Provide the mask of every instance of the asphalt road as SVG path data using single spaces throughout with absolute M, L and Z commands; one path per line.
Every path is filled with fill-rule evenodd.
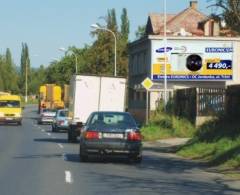
M 196 163 L 184 160 L 181 160 L 170 154 L 158 152 L 149 149 L 143 151 L 143 160 L 142 164 L 128 164 L 126 160 L 122 159 L 114 159 L 102 160 L 94 159 L 90 162 L 85 163 L 79 162 L 78 152 L 79 150 L 79 144 L 70 144 L 66 142 L 67 133 L 52 133 L 49 125 L 37 125 L 35 118 L 37 117 L 36 108 L 30 106 L 25 109 L 23 124 L 22 126 L 8 125 L 0 125 L 0 195 L 66 195 L 105 194 L 119 194 L 123 195 L 128 194 L 174 194 L 179 195 L 187 193 L 193 195 L 197 194 L 202 195 L 240 194 L 240 190 L 232 189 L 226 185 L 219 174 L 206 172 L 205 168 Z

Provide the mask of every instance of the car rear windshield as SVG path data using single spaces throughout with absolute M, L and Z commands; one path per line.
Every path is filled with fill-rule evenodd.
M 43 112 L 57 112 L 57 110 L 55 109 L 43 109 L 42 113 Z
M 130 114 L 126 113 L 94 113 L 89 121 L 89 126 L 97 127 L 95 126 L 104 127 L 113 127 L 122 129 L 123 128 L 131 128 L 136 127 L 136 123 L 132 116 Z
M 20 106 L 20 101 L 12 100 L 0 100 L 0 107 L 3 108 L 19 108 Z
M 68 113 L 68 111 L 60 111 L 59 114 L 60 117 L 67 117 Z

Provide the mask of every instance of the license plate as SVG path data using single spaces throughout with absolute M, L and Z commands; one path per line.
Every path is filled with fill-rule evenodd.
M 6 120 L 13 120 L 13 118 L 8 118 L 7 116 Z
M 109 133 L 104 133 L 103 136 L 103 138 L 113 138 L 122 139 L 123 138 L 123 134 L 119 134 Z

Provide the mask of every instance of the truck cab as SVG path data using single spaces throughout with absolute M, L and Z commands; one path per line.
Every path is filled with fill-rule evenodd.
M 0 96 L 0 122 L 3 123 L 16 123 L 19 125 L 23 124 L 22 123 L 22 113 L 21 100 L 20 96 L 14 95 L 4 95 Z

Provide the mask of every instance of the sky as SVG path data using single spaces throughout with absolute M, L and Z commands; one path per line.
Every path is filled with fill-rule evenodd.
M 23 42 L 28 44 L 30 54 L 31 66 L 34 67 L 38 67 L 42 64 L 46 66 L 55 59 L 60 59 L 64 54 L 58 50 L 61 47 L 67 48 L 70 46 L 75 46 L 79 48 L 84 47 L 85 44 L 91 44 L 95 39 L 89 34 L 92 30 L 90 25 L 96 23 L 104 24 L 104 20 L 100 16 L 106 16 L 109 9 L 115 8 L 118 20 L 118 24 L 120 24 L 120 19 L 123 8 L 126 8 L 128 13 L 128 17 L 130 21 L 130 41 L 135 40 L 135 33 L 139 25 L 144 25 L 147 21 L 148 13 L 163 13 L 163 0 L 0 0 L 0 53 L 4 54 L 7 47 L 11 50 L 15 64 L 19 67 L 22 45 Z M 178 13 L 188 7 L 190 0 L 167 0 L 167 13 Z M 198 0 L 198 7 L 200 11 L 208 15 L 211 11 L 207 6 L 209 5 L 208 0 Z

